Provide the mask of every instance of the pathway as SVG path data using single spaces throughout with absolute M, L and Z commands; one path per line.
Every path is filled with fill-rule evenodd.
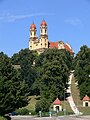
M 75 103 L 74 102 L 73 98 L 71 94 L 71 86 L 73 76 L 73 72 L 72 72 L 69 77 L 69 83 L 68 81 L 69 86 L 67 90 L 67 93 L 70 93 L 70 95 L 71 96 L 67 97 L 67 99 L 69 103 L 71 108 L 76 115 L 79 115 L 80 113 Z

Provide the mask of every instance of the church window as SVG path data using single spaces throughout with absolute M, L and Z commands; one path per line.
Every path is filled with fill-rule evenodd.
M 41 32 L 42 34 L 42 30 L 41 28 Z
M 41 42 L 41 46 L 42 48 L 42 44 Z
M 45 46 L 46 48 L 46 44 L 45 42 Z
M 36 34 L 36 32 L 34 32 L 34 37 Z
M 32 33 L 31 31 L 31 35 L 32 37 Z
M 46 30 L 45 28 L 45 32 L 46 34 Z

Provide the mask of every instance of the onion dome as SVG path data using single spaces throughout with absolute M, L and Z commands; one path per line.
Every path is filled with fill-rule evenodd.
M 36 29 L 36 25 L 33 23 L 32 25 L 31 23 L 30 29 Z
M 41 23 L 41 26 L 47 26 L 47 24 L 44 19 Z

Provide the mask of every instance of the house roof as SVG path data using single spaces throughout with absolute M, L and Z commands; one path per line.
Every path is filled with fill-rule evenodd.
M 83 99 L 83 101 L 90 101 L 90 98 L 86 95 Z
M 53 105 L 59 105 L 63 103 L 57 98 L 53 103 Z

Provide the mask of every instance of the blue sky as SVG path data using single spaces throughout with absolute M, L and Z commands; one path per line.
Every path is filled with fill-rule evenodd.
M 52 41 L 57 41 L 61 40 L 65 42 L 65 43 L 68 42 L 72 47 L 76 54 L 80 49 L 80 47 L 83 45 L 88 45 L 86 46 L 90 47 L 90 0 L 0 0 L 0 51 L 2 51 L 9 56 L 11 56 L 21 50 L 21 49 L 28 48 L 29 36 L 29 28 L 33 21 L 36 25 L 37 29 L 37 36 L 38 36 L 41 34 L 39 33 L 40 29 L 40 24 L 43 19 L 44 18 L 48 25 L 48 32 L 49 40 Z

